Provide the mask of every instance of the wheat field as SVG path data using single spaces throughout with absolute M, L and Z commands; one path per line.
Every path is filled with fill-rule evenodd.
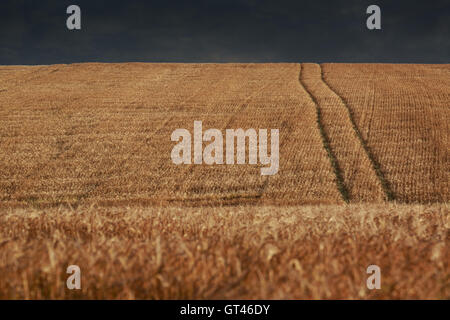
M 450 65 L 294 63 L 260 64 L 169 64 L 129 63 L 115 64 L 85 63 L 79 64 L 39 66 L 0 66 L 0 298 L 40 299 L 84 298 L 213 299 L 259 298 L 268 299 L 406 299 L 450 299 L 449 260 L 449 175 Z M 171 133 L 179 127 L 192 131 L 194 121 L 202 121 L 204 129 L 279 128 L 279 172 L 272 176 L 260 176 L 260 165 L 175 165 L 170 158 L 172 148 Z M 67 265 L 78 264 L 82 271 L 82 290 L 67 290 L 65 283 Z M 378 264 L 382 271 L 382 290 L 366 289 L 366 267 L 371 264 Z

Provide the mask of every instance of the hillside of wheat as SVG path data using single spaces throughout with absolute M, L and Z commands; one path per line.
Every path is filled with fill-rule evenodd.
M 152 299 L 203 298 L 450 298 L 449 241 L 449 181 L 450 65 L 295 63 L 259 64 L 174 64 L 130 63 L 114 64 L 88 63 L 44 66 L 0 66 L 0 298 L 148 298 Z M 279 169 L 276 175 L 260 175 L 261 164 L 173 164 L 171 133 L 182 127 L 193 133 L 195 121 L 202 121 L 203 129 L 279 129 Z M 65 288 L 66 266 L 78 264 L 83 272 L 83 290 L 74 292 Z M 376 263 L 383 271 L 383 289 L 376 292 L 366 289 L 366 267 Z

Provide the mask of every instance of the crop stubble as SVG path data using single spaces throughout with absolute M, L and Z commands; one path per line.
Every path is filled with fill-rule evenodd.
M 449 107 L 449 65 L 256 64 L 93 64 L 26 67 L 0 67 L 0 256 L 0 297 L 52 298 L 71 297 L 104 298 L 344 298 L 448 298 L 448 255 Z M 193 120 L 202 120 L 204 129 L 280 128 L 280 169 L 276 176 L 261 176 L 256 165 L 174 165 L 170 158 L 172 131 L 178 128 L 193 130 Z M 91 272 L 84 281 L 88 289 L 77 295 L 64 290 L 64 266 L 75 261 Z M 365 266 L 378 262 L 387 273 L 381 293 L 368 292 L 364 286 Z M 404 203 L 443 203 L 430 206 L 386 204 L 388 200 Z
M 61 66 L 54 72 L 28 81 L 22 86 L 15 86 L 2 93 L 2 148 L 5 152 L 1 158 L 2 202 L 7 205 L 30 205 L 43 207 L 64 204 L 75 206 L 85 203 L 99 203 L 105 205 L 177 203 L 214 203 L 221 204 L 230 202 L 293 203 L 341 203 L 340 197 L 334 185 L 334 176 L 322 146 L 315 122 L 315 108 L 298 82 L 299 64 L 247 64 L 213 65 L 139 64 L 119 65 L 84 64 Z M 221 166 L 196 165 L 178 167 L 171 162 L 170 153 L 173 144 L 170 140 L 171 132 L 177 128 L 186 128 L 192 131 L 194 120 L 202 120 L 204 128 L 245 128 L 280 128 L 280 174 L 269 178 L 259 176 L 259 168 L 251 165 Z
M 233 202 L 301 204 L 308 203 L 373 202 L 396 199 L 402 202 L 448 202 L 448 132 L 449 66 L 393 65 L 290 64 L 81 64 L 36 67 L 2 67 L 0 75 L 3 85 L 1 96 L 1 145 L 0 194 L 3 205 L 28 206 L 79 205 L 85 203 L 100 203 L 106 205 L 142 203 L 224 204 Z M 258 168 L 250 165 L 228 166 L 193 165 L 179 168 L 170 162 L 170 133 L 177 128 L 192 129 L 194 120 L 202 120 L 204 128 L 280 128 L 280 172 L 275 177 L 262 177 L 257 174 Z M 323 149 L 323 132 L 328 140 L 329 151 Z M 322 134 L 317 125 L 317 107 L 321 117 Z

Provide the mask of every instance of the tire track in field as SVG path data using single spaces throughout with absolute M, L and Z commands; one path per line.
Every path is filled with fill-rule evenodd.
M 196 165 L 193 160 L 183 171 L 181 176 L 183 177 L 179 184 L 174 191 L 187 190 L 189 185 L 192 179 L 192 175 L 196 167 Z M 199 93 L 200 93 L 209 88 L 200 86 L 195 92 L 195 93 L 183 102 L 186 104 Z M 222 129 L 227 127 L 233 119 L 233 115 L 240 111 L 234 111 L 234 113 L 228 118 L 227 122 Z M 245 109 L 248 102 L 251 98 L 251 95 L 249 95 L 239 109 Z M 215 86 L 220 87 L 226 79 L 222 78 L 221 80 L 215 83 Z M 207 106 L 208 110 L 211 109 L 214 104 L 214 101 L 209 102 Z M 172 198 L 176 200 L 179 198 Z M 203 154 L 203 149 L 202 152 Z
M 307 93 L 313 102 L 316 107 L 317 123 L 324 149 L 326 150 L 328 156 L 336 178 L 336 182 L 337 188 L 341 195 L 343 200 L 347 203 L 349 202 L 349 197 L 348 190 L 345 184 L 341 169 L 337 160 L 336 156 L 331 147 L 330 140 L 325 129 L 322 118 L 322 113 L 321 109 L 317 100 L 308 89 L 306 85 L 302 76 L 304 71 L 303 64 L 301 64 L 300 67 L 299 81 L 301 85 Z
M 355 121 L 353 112 L 345 98 L 339 95 L 330 85 L 325 79 L 323 69 L 321 65 L 319 65 L 321 74 L 321 80 L 334 95 L 340 100 L 347 110 L 349 120 L 350 120 L 353 129 L 357 137 L 367 156 L 371 163 L 373 169 L 377 177 L 380 182 L 382 188 L 385 195 L 386 200 L 391 201 L 395 200 L 395 196 L 391 188 L 389 183 L 381 169 L 380 165 L 371 151 L 366 142 L 363 138 L 359 129 Z
M 250 93 L 243 99 L 244 101 L 236 107 L 228 117 L 224 123 L 221 127 L 222 132 L 230 128 L 231 124 L 248 108 L 252 100 L 264 91 L 272 83 L 268 83 L 260 87 L 257 91 L 253 91 Z M 190 185 L 194 179 L 192 176 L 195 173 L 193 172 L 201 169 L 195 163 L 191 163 L 186 169 L 183 175 L 184 178 L 179 188 L 181 190 L 188 190 Z M 263 192 L 259 192 L 255 194 L 234 196 L 227 195 L 220 196 L 217 199 L 227 200 L 230 197 L 236 198 L 239 197 L 243 199 L 253 199 L 257 202 L 260 198 Z M 195 198 L 187 201 L 200 201 L 208 198 L 204 197 Z M 260 188 L 265 188 L 264 183 Z M 216 196 L 210 199 L 216 199 Z M 188 199 L 183 199 L 184 202 Z
M 246 101 L 240 109 L 240 110 L 234 113 L 230 118 L 224 129 L 230 128 L 231 123 L 237 119 L 249 106 L 251 100 L 259 95 L 271 85 L 273 85 L 273 82 L 269 82 L 258 90 L 258 91 L 253 94 L 249 95 Z M 241 195 L 240 198 L 245 198 L 252 197 L 257 203 L 262 198 L 267 187 L 269 182 L 270 175 L 262 177 L 263 181 L 255 195 L 251 196 L 247 196 Z M 282 129 L 287 121 L 283 121 L 281 127 Z M 285 141 L 282 139 L 280 147 L 282 146 Z
M 319 64 L 307 63 L 303 65 L 301 78 L 306 89 L 311 93 L 318 107 L 318 116 L 319 128 L 323 137 L 325 146 L 332 162 L 337 179 L 338 188 L 346 202 L 372 202 L 386 200 L 392 200 L 390 193 L 386 192 L 385 184 L 375 169 L 373 160 L 369 155 L 361 136 L 355 124 L 353 117 L 349 116 L 349 108 L 339 96 L 324 82 L 322 69 Z

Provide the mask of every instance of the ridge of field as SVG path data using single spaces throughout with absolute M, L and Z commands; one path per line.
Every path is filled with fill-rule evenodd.
M 75 210 L 64 208 L 0 210 L 0 299 L 262 299 L 450 299 L 450 253 L 448 244 L 450 223 L 448 205 L 355 204 L 351 205 L 324 205 L 284 207 L 276 206 L 245 206 L 201 208 L 164 208 L 160 207 L 132 208 L 79 207 Z M 66 285 L 66 267 L 74 263 L 81 268 L 81 290 L 67 290 Z M 369 290 L 366 285 L 368 275 L 365 269 L 373 263 L 381 268 L 381 290 Z
M 334 177 L 316 126 L 314 105 L 298 82 L 299 64 L 77 64 L 29 68 L 33 71 L 25 73 L 21 67 L 14 81 L 7 81 L 0 102 L 0 132 L 2 153 L 0 157 L 1 200 L 5 206 L 49 206 L 63 204 L 77 205 L 92 202 L 108 205 L 147 203 L 219 204 L 224 203 L 342 203 L 335 186 Z M 194 119 L 203 121 L 203 128 L 235 128 L 278 128 L 280 132 L 280 168 L 277 176 L 260 176 L 260 167 L 252 165 L 174 165 L 170 157 L 171 149 L 175 143 L 170 141 L 171 132 L 178 128 L 185 128 L 192 132 Z M 16 67 L 3 67 L 0 74 L 4 78 L 14 78 Z
M 361 136 L 376 159 L 390 186 L 396 200 L 407 203 L 416 202 L 448 202 L 450 197 L 449 187 L 450 175 L 449 135 L 450 111 L 450 65 L 370 64 L 344 64 L 324 63 L 322 67 L 324 80 L 342 99 L 352 111 L 354 119 L 360 130 Z

